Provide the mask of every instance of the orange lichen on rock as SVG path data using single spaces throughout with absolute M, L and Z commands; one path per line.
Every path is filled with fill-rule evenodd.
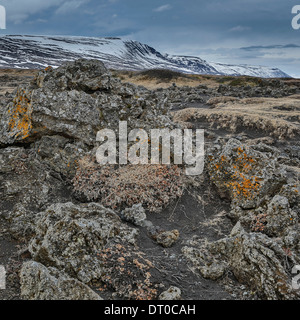
M 31 100 L 31 92 L 27 92 L 26 90 L 18 89 L 16 97 L 14 98 L 10 108 L 8 112 L 9 112 L 10 118 L 8 126 L 9 126 L 9 130 L 16 138 L 20 139 L 24 139 L 28 137 L 30 132 L 32 128 L 31 115 L 32 111 Z
M 53 69 L 52 66 L 49 66 L 45 68 L 44 71 L 47 71 L 45 72 L 50 71 Z
M 226 188 L 230 193 L 233 199 L 237 199 L 250 200 L 254 198 L 259 192 L 261 187 L 260 178 L 254 174 L 256 172 L 255 168 L 256 160 L 249 156 L 243 148 L 239 147 L 236 151 L 237 156 L 230 159 L 223 155 L 217 159 L 210 157 L 210 174 L 212 178 L 218 185 Z

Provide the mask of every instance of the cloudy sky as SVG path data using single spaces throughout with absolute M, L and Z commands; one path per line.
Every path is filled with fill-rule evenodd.
M 136 40 L 147 44 L 164 53 L 198 56 L 207 60 L 217 62 L 262 65 L 278 67 L 292 76 L 300 77 L 300 30 L 293 30 L 291 23 L 293 18 L 292 9 L 295 5 L 300 5 L 300 0 L 171 0 L 53 0 L 49 1 L 41 0 L 0 0 L 0 5 L 6 6 L 7 16 L 7 30 L 0 30 L 0 34 L 66 35 L 91 36 L 97 36 L 101 37 L 114 36 Z

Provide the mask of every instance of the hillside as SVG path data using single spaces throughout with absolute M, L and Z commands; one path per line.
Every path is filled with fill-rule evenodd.
M 165 69 L 191 74 L 230 75 L 244 75 L 268 78 L 277 77 L 290 77 L 274 66 L 273 68 L 261 66 L 220 64 L 215 62 L 209 62 L 197 57 L 184 56 L 161 53 L 155 49 L 145 44 L 135 41 L 123 40 L 119 38 L 103 38 L 48 36 L 25 36 L 11 35 L 11 36 L 0 36 L 0 67 L 5 68 L 18 68 L 41 69 L 49 66 L 58 67 L 65 61 L 75 60 L 80 58 L 101 60 L 108 67 L 112 69 L 130 70 Z

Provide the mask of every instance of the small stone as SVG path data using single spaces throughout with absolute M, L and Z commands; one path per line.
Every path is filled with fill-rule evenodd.
M 144 223 L 147 217 L 144 209 L 142 205 L 143 204 L 136 204 L 131 207 L 132 208 L 127 208 L 121 212 L 121 218 L 125 220 L 126 221 L 130 222 L 137 226 L 144 226 Z
M 169 289 L 160 294 L 159 298 L 157 299 L 162 300 L 180 300 L 181 298 L 181 290 L 178 288 L 174 286 L 171 286 Z
M 159 233 L 155 238 L 156 238 L 156 242 L 166 248 L 170 247 L 178 240 L 179 236 L 179 231 L 177 230 L 173 230 L 171 231 L 167 231 Z

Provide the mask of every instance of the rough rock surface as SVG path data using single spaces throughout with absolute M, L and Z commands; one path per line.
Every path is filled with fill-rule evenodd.
M 46 166 L 38 160 L 35 153 L 22 147 L 9 147 L 0 150 L 0 192 L 1 196 L 0 201 L 1 207 L 1 211 L 0 215 L 9 222 L 11 231 L 14 236 L 22 238 L 26 238 L 34 233 L 35 215 L 40 211 L 45 209 L 50 203 L 57 202 L 64 202 L 71 200 L 70 193 L 70 188 L 64 183 L 60 177 L 48 171 Z
M 98 256 L 109 240 L 113 238 L 118 238 L 123 241 L 134 244 L 137 231 L 122 224 L 120 218 L 112 211 L 98 204 L 93 203 L 77 205 L 70 203 L 64 204 L 56 204 L 51 206 L 44 212 L 40 213 L 36 223 L 36 234 L 29 244 L 29 250 L 34 260 L 38 261 L 48 266 L 53 266 L 59 269 L 63 269 L 69 274 L 73 275 L 86 284 L 93 279 L 99 279 L 104 271 L 103 267 L 99 261 Z
M 156 242 L 166 248 L 171 247 L 178 239 L 180 234 L 178 230 L 173 230 L 169 231 L 165 231 L 159 232 L 153 236 Z
M 213 257 L 218 257 L 220 266 L 214 261 L 214 269 L 218 270 L 217 275 L 221 277 L 225 270 L 223 264 L 232 271 L 235 276 L 240 282 L 248 285 L 253 289 L 258 290 L 263 297 L 269 299 L 286 299 L 290 298 L 295 294 L 289 282 L 289 265 L 295 265 L 299 263 L 299 256 L 292 252 L 288 257 L 285 252 L 283 243 L 278 239 L 272 239 L 261 233 L 247 233 L 238 222 L 231 232 L 230 237 L 222 239 L 216 242 L 208 243 L 193 251 L 188 248 L 184 248 L 185 255 L 193 262 L 197 264 L 202 262 L 205 267 L 201 267 L 199 270 L 204 276 L 215 277 L 215 273 L 210 268 L 212 261 L 200 253 L 204 251 Z M 209 269 L 210 274 L 206 274 L 206 269 Z
M 122 219 L 124 219 L 124 220 L 132 223 L 137 226 L 143 226 L 145 225 L 145 221 L 147 217 L 144 209 L 141 204 L 136 204 L 131 207 L 132 208 L 127 208 L 122 211 L 121 214 Z
M 21 294 L 23 299 L 30 300 L 101 300 L 103 299 L 87 286 L 81 282 L 69 276 L 53 267 L 48 268 L 37 262 L 33 261 L 29 261 L 24 263 L 20 272 L 21 286 Z
M 296 213 L 291 210 L 289 204 L 288 199 L 280 195 L 276 195 L 267 206 L 268 208 L 266 212 L 266 220 L 265 233 L 271 236 L 282 236 L 289 227 L 294 226 L 297 222 L 297 217 Z
M 18 88 L 14 93 L 14 100 L 3 109 L 2 124 L 0 131 L 0 143 L 7 145 L 19 142 L 24 143 L 34 141 L 43 136 L 56 134 L 71 139 L 76 139 L 90 146 L 96 145 L 95 137 L 98 131 L 103 128 L 117 129 L 121 120 L 128 120 L 128 128 L 145 128 L 169 127 L 173 125 L 169 117 L 169 109 L 168 99 L 161 93 L 156 93 L 131 85 L 121 85 L 120 81 L 111 77 L 110 73 L 99 60 L 78 60 L 74 62 L 70 62 L 55 70 L 51 68 L 41 71 L 31 85 L 26 88 Z
M 299 219 L 300 215 L 299 176 L 299 87 L 286 81 L 246 79 L 253 85 L 233 85 L 241 79 L 233 79 L 231 85 L 221 84 L 214 88 L 203 85 L 194 88 L 173 86 L 169 88 L 153 90 L 120 81 L 98 61 L 78 60 L 56 69 L 48 68 L 39 72 L 29 85 L 22 83 L 18 89 L 0 98 L 0 265 L 6 266 L 8 291 L 0 291 L 0 298 L 27 299 L 156 299 L 161 298 L 214 299 L 299 299 L 299 294 L 291 288 L 293 267 L 300 264 Z M 104 127 L 117 130 L 120 120 L 128 120 L 128 129 L 174 127 L 205 129 L 206 149 L 205 172 L 200 176 L 179 180 L 163 166 L 155 169 L 118 166 L 94 174 L 95 167 L 87 164 L 86 170 L 79 171 L 81 160 L 93 157 L 97 147 L 96 132 Z M 80 186 L 81 191 L 99 192 L 99 185 L 104 188 L 103 198 L 78 196 L 73 181 L 77 174 L 87 183 Z M 252 115 L 264 109 L 265 114 L 247 119 L 234 113 L 242 104 Z M 274 116 L 273 123 L 261 121 L 267 114 Z M 109 198 L 104 195 L 108 195 L 121 206 L 109 206 Z M 199 110 L 209 111 L 210 119 L 204 117 Z M 222 118 L 216 118 L 214 112 L 223 112 Z M 191 113 L 189 108 L 196 108 L 198 112 Z
M 159 300 L 180 300 L 181 298 L 181 290 L 179 288 L 172 286 L 167 290 L 161 293 L 159 297 Z
M 190 262 L 193 269 L 204 277 L 215 280 L 221 278 L 228 271 L 232 272 L 239 282 L 247 284 L 251 290 L 255 290 L 262 299 L 295 299 L 299 295 L 291 286 L 291 268 L 299 263 L 299 212 L 298 201 L 299 185 L 287 184 L 287 174 L 284 167 L 278 161 L 280 150 L 261 143 L 253 145 L 243 143 L 236 139 L 229 139 L 227 143 L 221 145 L 215 145 L 208 153 L 207 165 L 209 174 L 221 197 L 231 200 L 231 210 L 229 215 L 233 220 L 238 221 L 229 236 L 214 242 L 209 242 L 201 240 L 191 241 L 182 250 L 183 254 Z
M 240 207 L 243 209 L 249 209 L 256 208 L 269 196 L 276 193 L 286 181 L 286 174 L 283 167 L 278 164 L 277 158 L 266 145 L 260 144 L 251 146 L 245 145 L 236 139 L 231 139 L 219 150 L 212 149 L 208 153 L 208 166 L 211 178 L 222 194 L 229 196 L 234 206 Z M 267 148 L 268 152 L 260 151 L 264 148 Z

